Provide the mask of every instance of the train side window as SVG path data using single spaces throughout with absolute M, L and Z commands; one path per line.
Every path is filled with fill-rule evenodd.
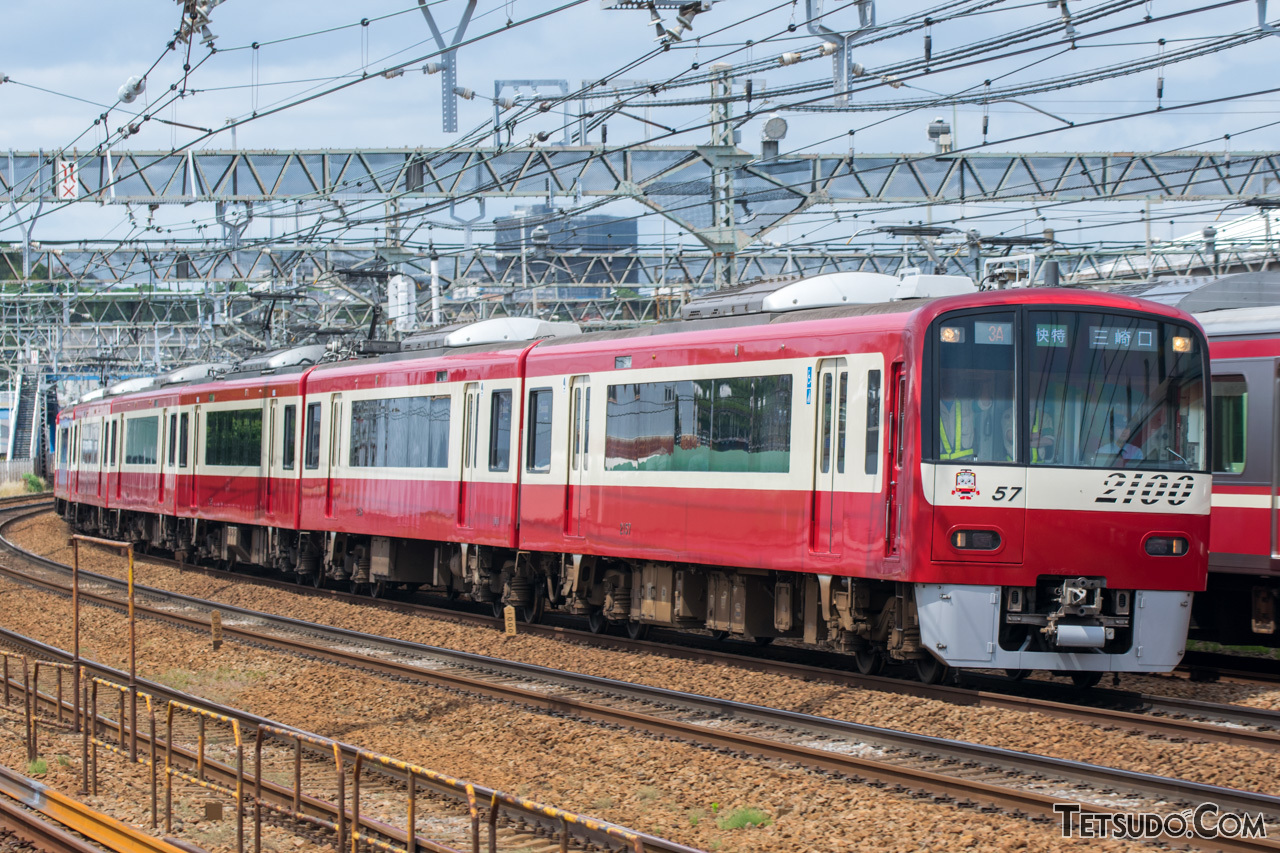
M 109 465 L 114 467 L 116 463 L 117 429 L 118 421 L 113 420 L 110 425 L 109 452 Z
M 296 405 L 286 405 L 283 411 L 283 442 L 282 465 L 284 470 L 293 470 L 295 465 L 296 447 Z
M 262 450 L 263 414 L 261 408 L 212 411 L 206 417 L 206 431 L 204 460 L 206 465 L 243 467 L 260 467 L 262 463 Z
M 550 470 L 552 438 L 553 392 L 549 387 L 531 390 L 529 400 L 528 446 L 526 454 L 526 465 L 529 472 L 546 472 Z
M 179 430 L 179 445 L 178 460 L 180 468 L 186 468 L 188 464 L 189 430 L 189 416 L 186 412 L 180 415 Z
M 830 472 L 831 466 L 832 444 L 832 420 L 833 380 L 831 374 L 827 373 L 823 375 L 822 396 L 822 422 L 821 445 L 821 473 L 825 474 Z
M 177 413 L 170 414 L 169 429 L 168 463 L 171 468 L 176 464 L 177 448 Z
M 1213 376 L 1212 389 L 1212 433 L 1213 437 L 1212 460 L 1214 473 L 1240 474 L 1244 471 L 1246 456 L 1248 397 L 1246 380 L 1242 375 Z
M 509 470 L 510 444 L 512 413 L 512 393 L 510 389 L 494 391 L 491 395 L 491 413 L 489 459 L 489 471 L 504 472 Z
M 65 466 L 68 462 L 68 430 L 64 427 L 60 432 L 58 453 L 59 453 L 59 462 Z
M 868 378 L 866 432 L 864 471 L 866 475 L 875 475 L 878 471 L 881 399 L 881 373 L 879 369 L 868 371 Z
M 124 462 L 127 464 L 155 465 L 159 457 L 159 416 L 146 416 L 126 419 Z
M 848 370 L 842 370 L 839 374 L 837 393 L 837 432 L 836 453 L 837 473 L 843 474 L 845 470 L 847 416 L 848 400 Z
M 320 465 L 320 439 L 322 410 L 320 403 L 310 403 L 307 408 L 306 439 L 305 460 L 304 464 L 307 469 L 318 469 Z

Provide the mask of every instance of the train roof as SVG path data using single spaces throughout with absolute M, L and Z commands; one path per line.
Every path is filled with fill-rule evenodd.
M 1274 336 L 1280 333 L 1280 306 L 1268 306 L 1270 307 L 1226 309 L 1202 313 L 1195 315 L 1209 337 L 1216 338 Z
M 1212 312 L 1280 306 L 1280 272 L 1257 271 L 1219 276 L 1169 278 L 1138 284 L 1114 287 L 1111 292 L 1140 298 L 1176 307 L 1200 317 Z

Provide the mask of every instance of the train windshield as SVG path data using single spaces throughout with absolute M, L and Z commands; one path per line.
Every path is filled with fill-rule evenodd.
M 1028 375 L 1029 462 L 1033 465 L 1108 468 L 1140 468 L 1205 471 L 1204 360 L 1200 342 L 1190 328 L 1151 317 L 1061 310 L 1028 311 L 1025 333 Z

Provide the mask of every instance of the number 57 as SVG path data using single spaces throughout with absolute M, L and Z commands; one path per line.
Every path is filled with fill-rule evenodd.
M 1022 487 L 998 486 L 993 493 L 993 500 L 998 502 L 1001 501 L 1013 501 L 1022 490 Z

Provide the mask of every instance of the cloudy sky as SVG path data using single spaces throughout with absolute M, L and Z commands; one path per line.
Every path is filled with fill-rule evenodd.
M 575 93 L 585 81 L 611 79 L 670 84 L 720 61 L 747 68 L 757 100 L 785 87 L 831 79 L 829 57 L 782 66 L 776 57 L 787 51 L 811 57 L 822 42 L 807 31 L 805 3 L 719 0 L 671 50 L 660 50 L 646 10 L 604 10 L 600 0 L 567 3 L 544 0 L 479 0 L 458 59 L 458 84 L 479 93 L 474 101 L 460 101 L 459 133 L 441 129 L 441 76 L 421 73 L 438 49 L 416 0 L 371 0 L 355 3 L 227 0 L 211 11 L 216 53 L 199 44 L 167 51 L 182 10 L 170 0 L 46 3 L 12 0 L 4 5 L 5 46 L 0 58 L 1 147 L 7 150 L 90 148 L 104 140 L 104 124 L 117 130 L 129 114 L 115 102 L 117 89 L 132 75 L 147 75 L 147 92 L 131 108 L 177 124 L 150 122 L 116 149 L 166 150 L 194 143 L 199 148 L 232 148 L 231 132 L 199 132 L 287 107 L 236 127 L 234 144 L 241 148 L 429 147 L 491 140 L 494 80 L 563 78 Z M 853 143 L 859 152 L 929 152 L 925 126 L 936 116 L 954 122 L 960 147 L 980 145 L 985 112 L 990 151 L 1271 150 L 1280 138 L 1279 94 L 1270 93 L 1183 110 L 1168 109 L 1275 87 L 1275 35 L 1259 39 L 1254 1 L 1116 0 L 1068 5 L 1077 40 L 1067 41 L 1061 7 L 1012 0 L 962 3 L 880 3 L 874 43 L 853 46 L 853 58 L 869 71 L 850 97 L 855 104 L 910 101 L 914 109 L 808 113 L 800 108 L 831 105 L 830 91 L 780 96 L 742 129 L 742 147 L 757 152 L 763 118 L 777 109 L 791 125 L 782 151 L 841 153 Z M 985 233 L 1016 233 L 1053 224 L 1066 240 L 1143 239 L 1134 204 L 1056 207 L 956 208 L 883 214 L 882 220 L 976 221 Z M 707 143 L 707 105 L 649 107 L 638 99 L 607 122 L 610 146 L 652 138 L 664 144 L 691 145 Z M 129 228 L 122 210 L 80 207 L 38 222 L 39 236 L 81 239 L 120 238 Z M 930 106 L 936 96 L 1062 78 L 1108 68 L 1098 81 L 1020 96 L 1021 104 Z M 1158 239 L 1239 214 L 1217 202 L 1159 206 Z M 824 207 L 782 233 L 783 240 L 819 229 L 823 239 L 841 238 L 856 229 Z M 885 67 L 922 58 L 926 33 L 941 68 L 903 75 L 895 89 L 876 74 Z M 559 108 L 523 118 L 513 137 L 517 142 L 542 129 L 560 139 Z M 823 22 L 834 31 L 851 32 L 859 21 L 855 6 L 827 0 Z M 466 0 L 442 0 L 430 6 L 448 40 Z M 706 85 L 665 90 L 659 98 L 696 101 L 710 93 Z M 179 224 L 209 213 L 161 210 L 156 220 Z M 964 61 L 947 60 L 948 52 L 990 41 Z M 18 239 L 12 214 L 0 224 L 0 242 Z M 649 216 L 641 232 L 656 238 L 661 222 Z M 1163 58 L 1165 63 L 1130 75 L 1123 70 Z M 926 15 L 933 23 L 905 31 L 903 23 Z M 406 74 L 387 79 L 380 72 L 407 63 Z M 1095 123 L 1157 108 L 1162 113 Z M 662 11 L 667 26 L 675 26 L 675 10 Z M 1046 29 L 1038 36 L 1016 35 L 1039 25 Z M 1052 132 L 1009 142 L 1000 140 L 1042 131 Z

